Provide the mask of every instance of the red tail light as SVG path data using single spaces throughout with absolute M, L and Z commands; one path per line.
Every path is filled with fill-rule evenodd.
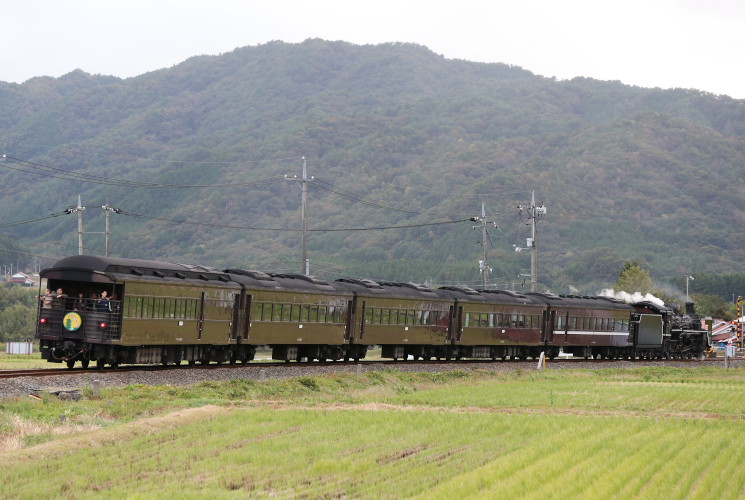
M 48 318 L 42 318 L 39 320 L 40 324 L 46 324 L 48 320 L 46 319 Z
M 102 322 L 99 324 L 99 328 L 104 329 L 107 327 L 107 323 L 106 322 Z

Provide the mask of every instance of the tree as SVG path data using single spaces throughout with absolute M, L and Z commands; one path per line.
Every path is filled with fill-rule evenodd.
M 36 311 L 34 308 L 24 305 L 20 303 L 16 303 L 0 312 L 0 341 L 6 342 L 9 341 L 22 341 L 34 338 L 34 326 Z
M 642 268 L 636 261 L 627 261 L 624 266 L 619 276 L 615 289 L 617 291 L 625 291 L 632 294 L 636 292 L 643 294 L 651 293 L 656 294 L 651 277 L 647 271 Z
M 698 294 L 692 294 L 691 297 L 695 305 L 695 310 L 698 315 L 702 317 L 708 316 L 720 319 L 731 320 L 737 317 L 737 306 L 716 295 Z

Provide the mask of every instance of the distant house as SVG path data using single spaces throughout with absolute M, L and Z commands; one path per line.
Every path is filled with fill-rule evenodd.
M 19 284 L 23 286 L 34 286 L 35 284 L 34 280 L 28 275 L 19 271 L 18 273 L 12 275 L 10 281 L 11 284 Z

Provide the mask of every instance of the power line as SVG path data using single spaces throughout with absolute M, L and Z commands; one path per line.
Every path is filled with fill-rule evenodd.
M 122 210 L 118 214 L 139 218 L 142 218 L 180 224 L 185 224 L 233 229 L 255 230 L 293 232 L 299 232 L 303 230 L 300 229 L 243 226 L 224 224 L 199 222 L 182 219 L 174 219 L 135 213 Z M 458 223 L 467 221 L 470 219 L 458 219 L 460 220 L 441 221 L 437 222 L 391 226 L 383 226 L 356 228 L 307 229 L 308 232 L 332 232 L 355 231 L 400 229 L 441 225 Z
M 10 227 L 23 224 L 45 220 L 52 218 L 55 218 L 61 216 L 67 215 L 69 214 L 68 210 L 60 213 L 52 214 L 40 217 L 7 223 L 0 224 L 0 228 Z
M 92 184 L 147 188 L 162 189 L 218 188 L 235 187 L 250 187 L 280 182 L 276 177 L 261 179 L 251 182 L 239 182 L 227 184 L 198 184 L 186 185 L 159 183 L 150 183 L 96 175 L 87 173 L 75 172 L 42 164 L 19 159 L 3 154 L 0 166 L 6 168 L 17 171 L 45 177 L 51 177 Z

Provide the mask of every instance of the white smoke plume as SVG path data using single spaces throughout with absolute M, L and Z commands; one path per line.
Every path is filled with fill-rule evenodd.
M 657 297 L 649 293 L 642 295 L 639 291 L 632 294 L 624 291 L 615 292 L 613 289 L 603 289 L 599 295 L 602 296 L 619 299 L 627 303 L 633 303 L 647 301 L 660 306 L 664 306 L 664 301 Z

